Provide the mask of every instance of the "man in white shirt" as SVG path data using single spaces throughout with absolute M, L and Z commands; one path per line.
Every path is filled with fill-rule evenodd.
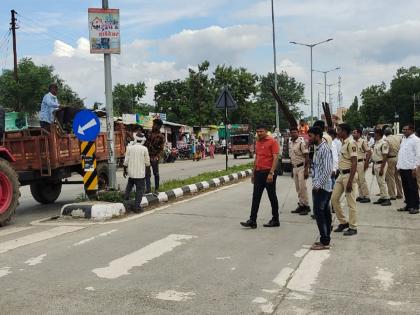
M 133 210 L 135 213 L 139 213 L 142 211 L 141 206 L 141 202 L 143 195 L 145 184 L 146 166 L 150 166 L 150 159 L 149 155 L 148 150 L 144 145 L 146 138 L 143 133 L 139 133 L 134 136 L 134 143 L 133 143 L 127 147 L 124 163 L 124 172 L 123 174 L 124 178 L 129 177 L 125 193 L 125 200 L 129 201 L 131 192 L 134 186 L 136 187 L 136 191 L 135 202 Z
M 418 166 L 420 165 L 420 140 L 414 133 L 414 128 L 412 125 L 408 125 L 403 128 L 404 139 L 403 137 L 398 155 L 397 169 L 399 170 L 401 177 L 403 189 L 405 197 L 406 207 L 397 210 L 400 211 L 408 211 L 412 214 L 419 214 L 419 197 L 418 186 L 415 175 L 420 176 L 416 171 Z
M 41 110 L 39 114 L 40 124 L 41 127 L 49 131 L 50 127 L 54 120 L 54 116 L 53 115 L 54 111 L 58 110 L 59 109 L 59 105 L 57 97 L 58 89 L 58 88 L 57 84 L 53 83 L 49 85 L 49 93 L 46 94 L 43 98 L 41 105 Z

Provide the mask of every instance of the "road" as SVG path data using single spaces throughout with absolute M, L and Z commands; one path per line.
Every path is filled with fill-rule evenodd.
M 83 193 L 83 185 L 63 185 L 62 193 L 56 203 L 51 205 L 41 205 L 34 200 L 30 192 L 29 186 L 21 187 L 21 193 L 20 204 L 18 208 L 11 224 L 18 226 L 24 225 L 34 220 L 58 215 L 62 205 L 74 202 L 75 199 Z M 160 165 L 160 169 L 161 181 L 164 182 L 173 179 L 183 179 L 200 174 L 200 173 L 225 169 L 225 157 L 221 155 L 216 155 L 214 160 L 208 159 L 202 161 L 196 162 L 181 160 L 174 163 Z M 249 163 L 251 160 L 247 158 L 240 158 L 235 161 L 231 155 L 229 161 L 229 166 Z M 122 175 L 122 169 L 117 172 L 117 182 L 120 187 L 124 189 L 126 182 Z M 81 181 L 81 176 L 74 176 L 71 180 Z
M 239 222 L 248 217 L 252 188 L 249 180 L 156 209 L 117 223 L 86 226 L 45 226 L 9 227 L 0 231 L 0 302 L 2 314 L 221 314 L 416 314 L 420 308 L 420 270 L 417 265 L 420 258 L 420 216 L 396 212 L 396 208 L 401 206 L 401 200 L 389 208 L 373 205 L 360 205 L 359 235 L 349 238 L 334 233 L 331 251 L 312 252 L 307 249 L 317 238 L 317 229 L 310 217 L 291 214 L 296 204 L 296 196 L 289 176 L 279 177 L 278 190 L 281 208 L 281 228 L 263 229 L 262 224 L 270 219 L 269 202 L 264 195 L 257 230 L 248 230 L 240 227 Z

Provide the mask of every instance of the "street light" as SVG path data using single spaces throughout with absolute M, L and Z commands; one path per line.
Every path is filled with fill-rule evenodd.
M 310 48 L 310 54 L 311 74 L 311 125 L 313 125 L 313 48 L 318 45 L 329 42 L 333 40 L 333 38 L 329 38 L 329 39 L 319 42 L 312 44 L 301 43 L 293 41 L 288 42 L 291 44 L 305 46 Z
M 274 88 L 277 93 L 278 91 L 277 68 L 276 45 L 276 40 L 275 25 L 274 4 L 274 0 L 271 0 L 272 20 L 272 34 L 273 48 L 274 68 Z M 275 101 L 276 119 L 276 130 L 279 134 L 279 125 L 280 121 L 279 114 L 279 106 L 277 102 L 278 101 Z M 278 135 L 276 139 L 279 139 Z
M 326 98 L 327 92 L 326 94 L 327 86 L 327 74 L 330 72 L 337 71 L 335 70 L 340 70 L 341 68 L 342 67 L 338 67 L 327 71 L 313 70 L 315 72 L 323 73 L 324 75 L 324 101 L 326 104 Z

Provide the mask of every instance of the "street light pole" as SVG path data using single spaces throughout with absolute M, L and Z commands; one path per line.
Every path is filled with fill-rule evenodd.
M 314 70 L 312 70 L 316 72 L 323 73 L 324 75 L 324 101 L 326 104 L 327 96 L 326 92 L 327 90 L 327 74 L 330 72 L 337 71 L 335 70 L 339 70 L 342 68 L 340 67 L 336 67 L 336 68 L 326 71 Z
M 105 89 L 106 109 L 107 131 L 108 153 L 109 181 L 109 188 L 115 191 L 116 187 L 116 162 L 115 155 L 114 132 L 114 121 L 113 106 L 112 85 L 111 62 L 111 54 L 107 53 L 104 56 Z M 108 0 L 102 0 L 102 8 L 105 9 L 109 8 Z
M 311 73 L 311 117 L 310 122 L 311 120 L 311 125 L 313 125 L 313 70 L 313 49 L 314 47 L 319 45 L 333 40 L 334 39 L 330 38 L 329 39 L 319 42 L 313 44 L 299 43 L 294 41 L 288 42 L 291 43 L 291 44 L 305 46 L 310 48 L 310 55 Z
M 277 93 L 278 91 L 278 84 L 277 71 L 276 42 L 275 24 L 274 5 L 274 0 L 271 0 L 272 18 L 272 27 L 273 47 L 274 68 L 274 88 Z M 276 120 L 276 127 L 278 133 L 279 131 L 279 106 L 277 102 L 275 100 Z

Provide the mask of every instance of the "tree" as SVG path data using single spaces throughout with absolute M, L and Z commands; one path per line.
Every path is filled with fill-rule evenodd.
M 359 111 L 358 97 L 356 96 L 352 104 L 349 108 L 345 115 L 344 114 L 343 121 L 344 121 L 349 124 L 352 128 L 359 128 L 363 126 L 360 112 Z
M 146 86 L 144 82 L 140 82 L 133 84 L 116 84 L 113 89 L 113 93 L 114 115 L 120 115 L 128 113 L 140 113 L 144 114 L 144 109 L 140 105 L 140 100 L 146 93 Z
M 361 119 L 363 125 L 371 127 L 381 123 L 387 123 L 387 116 L 389 116 L 389 106 L 387 101 L 388 99 L 387 95 L 386 86 L 384 82 L 379 85 L 373 85 L 369 87 L 364 89 L 361 93 L 362 105 L 360 109 Z
M 38 66 L 29 58 L 22 58 L 18 64 L 18 71 L 19 81 L 15 82 L 13 70 L 4 70 L 0 78 L 0 103 L 6 108 L 15 111 L 31 114 L 35 113 L 39 111 L 42 98 L 48 91 L 49 84 L 53 83 L 57 83 L 58 87 L 58 99 L 60 104 L 78 108 L 83 108 L 83 101 L 79 97 L 58 75 L 54 75 L 54 67 L 44 65 Z

